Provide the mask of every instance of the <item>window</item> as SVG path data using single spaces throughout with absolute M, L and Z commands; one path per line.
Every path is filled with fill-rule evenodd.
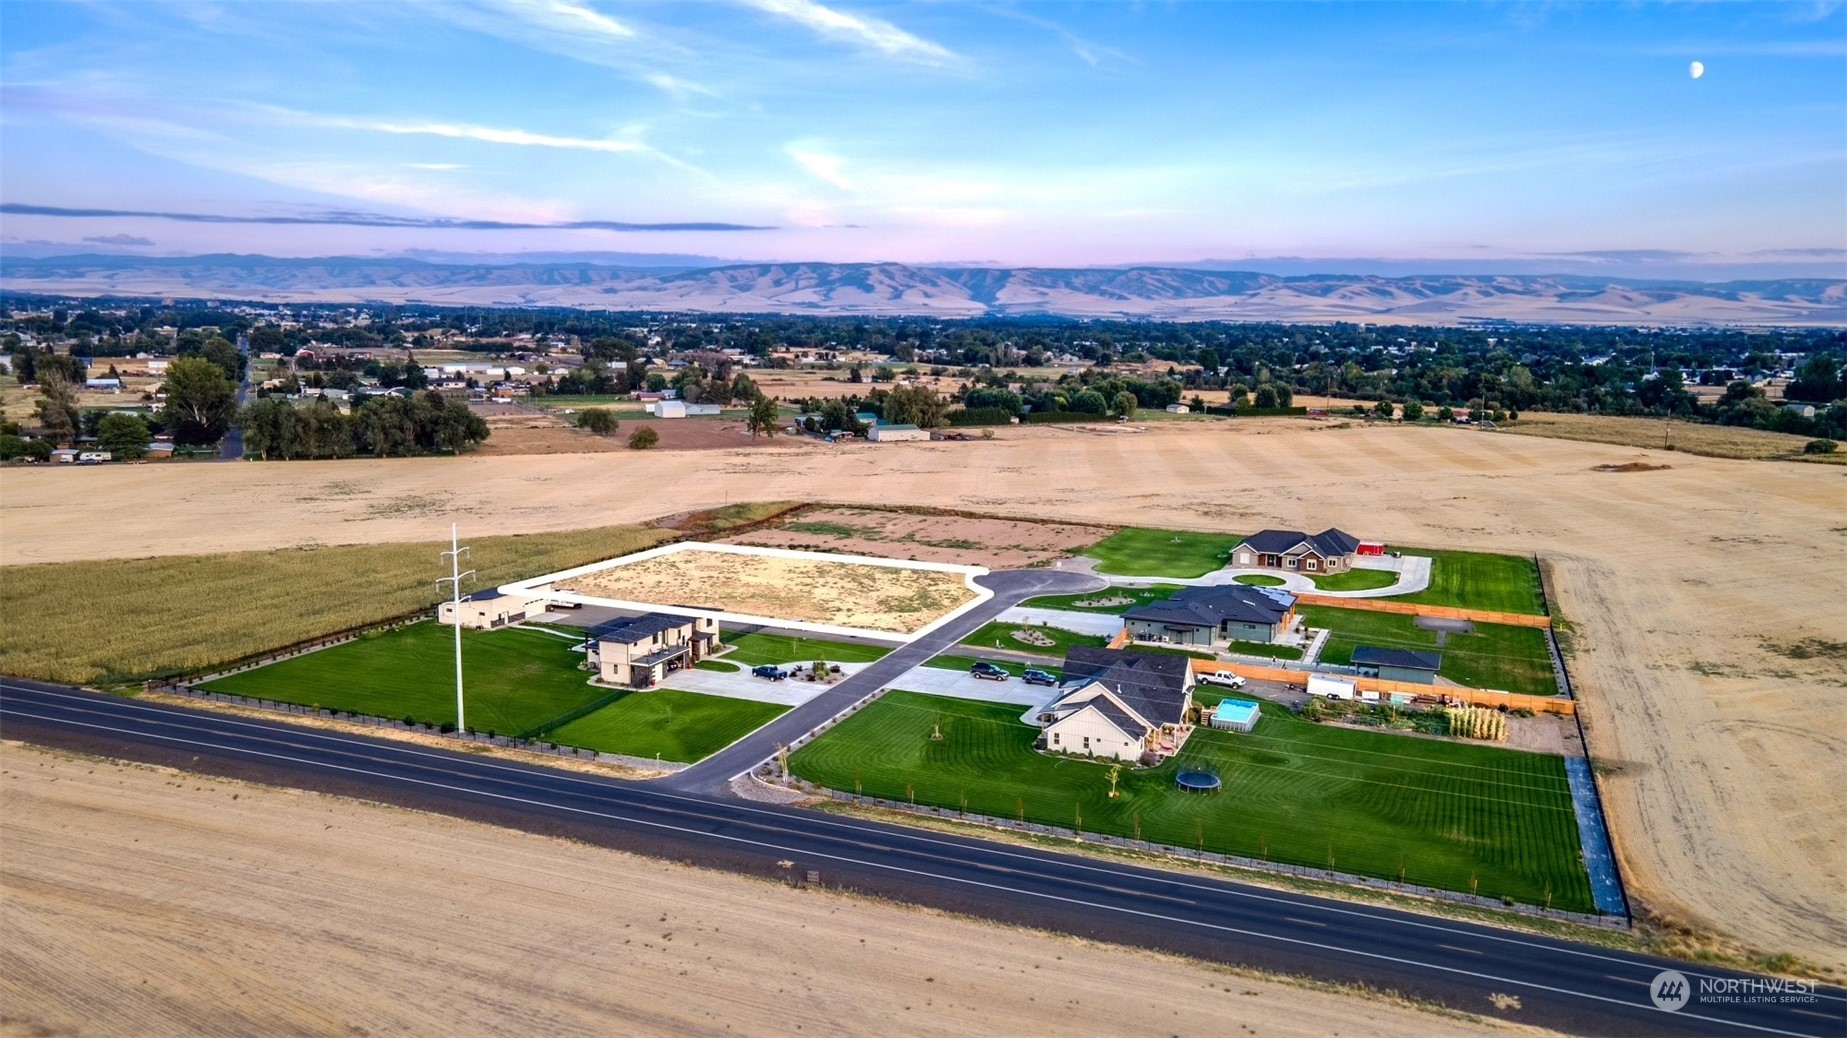
M 1318 570 L 1318 561 L 1311 559 L 1306 561 L 1306 569 L 1312 572 Z
M 1060 740 L 1060 733 L 1055 732 L 1052 736 L 1052 743 L 1055 745 L 1059 744 Z
M 1294 558 L 1290 558 L 1285 561 L 1288 568 L 1297 568 L 1298 560 Z
M 1083 739 L 1083 748 L 1089 751 L 1091 740 L 1089 736 L 1085 736 Z

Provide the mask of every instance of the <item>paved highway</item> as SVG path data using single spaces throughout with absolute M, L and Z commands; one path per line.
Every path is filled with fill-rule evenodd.
M 245 454 L 243 431 L 239 428 L 233 425 L 227 432 L 221 444 L 217 461 L 241 461 Z M 235 345 L 245 360 L 244 373 L 237 385 L 234 398 L 235 408 L 240 411 L 247 402 L 249 383 L 249 342 L 248 335 L 239 333 Z
M 818 869 L 823 883 L 967 913 L 1210 959 L 1387 988 L 1458 1008 L 1584 1034 L 1842 1035 L 1847 1032 L 1847 996 L 1826 989 L 1810 1004 L 1701 1005 L 1670 1013 L 1652 1007 L 1648 986 L 1659 970 L 1676 968 L 1691 978 L 1749 979 L 1745 975 L 1457 922 L 1004 844 L 672 789 L 658 783 L 626 782 L 454 752 L 94 694 L 35 682 L 0 679 L 0 722 L 8 737 L 274 783 L 354 795 L 577 838 L 621 849 L 765 875 L 790 875 Z M 1496 1010 L 1496 995 L 1519 999 L 1519 1009 Z

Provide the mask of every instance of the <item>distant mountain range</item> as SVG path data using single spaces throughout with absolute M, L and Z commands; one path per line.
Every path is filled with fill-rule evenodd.
M 773 263 L 687 268 L 670 263 L 647 269 L 586 262 L 433 262 L 403 258 L 282 258 L 236 255 L 159 258 L 107 255 L 0 258 L 0 287 L 14 291 L 80 295 L 168 296 L 310 302 L 413 302 L 444 305 L 561 306 L 593 309 L 834 315 L 1059 316 L 1174 320 L 1359 321 L 1406 324 L 1454 324 L 1480 320 L 1608 324 L 1847 324 L 1847 280 L 1803 279 L 1722 282 L 1628 280 L 1577 275 L 1282 275 L 1169 267 L 1110 269 L 1010 268 L 873 264 Z

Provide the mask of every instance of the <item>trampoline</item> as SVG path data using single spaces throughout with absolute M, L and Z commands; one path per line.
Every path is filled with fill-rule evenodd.
M 1201 771 L 1180 771 L 1176 776 L 1176 787 L 1182 791 L 1192 793 L 1208 793 L 1217 791 L 1221 786 L 1221 779 L 1216 775 Z

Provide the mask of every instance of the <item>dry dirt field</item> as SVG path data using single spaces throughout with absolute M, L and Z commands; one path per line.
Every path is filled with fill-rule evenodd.
M 1391 428 L 1306 420 L 1156 425 L 1135 436 L 1087 436 L 1060 429 L 1004 429 L 994 441 L 706 452 L 690 472 L 684 455 L 645 453 L 259 464 L 8 469 L 0 479 L 0 560 L 11 562 L 275 547 L 315 536 L 328 541 L 422 540 L 444 533 L 451 513 L 467 535 L 606 525 L 752 498 L 931 505 L 1005 515 L 1246 532 L 1266 526 L 1319 529 L 1331 525 L 1397 544 L 1542 553 L 1578 649 L 1572 663 L 1594 756 L 1602 763 L 1619 854 L 1638 900 L 1659 915 L 1836 966 L 1847 962 L 1847 797 L 1847 658 L 1847 472 L 1832 466 L 1736 461 L 1601 444 L 1445 428 Z M 398 513 L 378 505 L 405 495 L 447 502 L 445 514 Z M 302 485 L 338 480 L 355 492 L 301 505 Z M 1655 471 L 1595 472 L 1593 465 L 1672 465 Z
M 1743 428 L 1675 422 L 1670 424 L 1654 419 L 1535 412 L 1523 414 L 1518 422 L 1508 426 L 1508 431 L 1519 434 L 1649 448 L 1672 446 L 1674 450 L 1722 458 L 1759 459 L 1799 455 L 1810 437 Z M 1847 461 L 1847 455 L 1836 455 L 1840 460 Z
M 749 1034 L 1153 1034 L 1410 1035 L 1505 1032 L 1503 1027 L 1236 974 L 1166 956 L 1101 946 L 732 876 L 395 808 L 66 757 L 8 744 L 0 753 L 0 1001 L 5 1035 L 294 1034 L 596 1035 Z
M 1023 568 L 1044 564 L 1098 542 L 1111 531 L 1105 528 L 1047 522 L 1041 523 L 844 508 L 826 508 L 807 511 L 781 525 L 729 539 L 735 543 L 805 550 L 819 550 L 921 561 L 981 565 L 994 569 Z
M 475 453 L 480 456 L 537 455 L 628 451 L 628 438 L 636 429 L 653 428 L 659 437 L 659 444 L 649 450 L 669 451 L 808 446 L 815 441 L 783 435 L 751 438 L 742 419 L 714 418 L 660 420 L 618 412 L 619 427 L 613 435 L 600 436 L 575 427 L 570 421 L 542 409 L 478 403 L 472 407 L 487 420 L 492 435 Z
M 612 599 L 697 607 L 781 619 L 909 634 L 975 598 L 961 574 L 843 562 L 817 561 L 688 549 L 554 583 L 556 589 Z

